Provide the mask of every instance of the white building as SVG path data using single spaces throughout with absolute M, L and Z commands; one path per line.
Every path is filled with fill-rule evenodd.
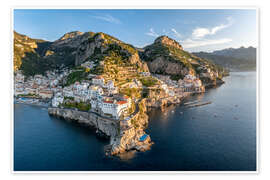
M 83 67 L 92 69 L 94 67 L 94 63 L 91 61 L 87 61 L 82 64 L 80 65 Z
M 61 93 L 58 93 L 53 97 L 52 102 L 52 106 L 54 107 L 58 107 L 62 102 L 63 104 L 64 98 Z
M 74 97 L 74 94 L 71 87 L 64 87 L 63 90 L 63 95 L 67 97 Z
M 88 93 L 89 99 L 96 99 L 103 95 L 104 94 L 103 89 L 99 86 L 93 85 L 89 87 Z
M 105 82 L 104 78 L 101 76 L 97 76 L 92 79 L 92 83 L 95 85 L 99 85 L 103 87 Z
M 149 72 L 140 72 L 141 75 L 146 76 L 150 76 L 152 74 Z
M 184 79 L 185 80 L 191 80 L 192 81 L 196 79 L 196 77 L 191 74 L 187 74 Z
M 50 86 L 53 87 L 57 86 L 59 82 L 56 78 L 55 80 L 50 81 Z
M 111 80 L 109 80 L 105 86 L 107 89 L 111 89 L 116 88 L 114 86 L 114 82 Z
M 101 109 L 103 114 L 109 116 L 113 117 L 114 118 L 119 119 L 123 112 L 124 113 L 128 108 L 128 102 L 126 101 L 115 101 L 117 100 L 111 101 L 112 100 L 107 101 L 106 99 L 104 100 L 103 100 Z
M 169 92 L 167 84 L 163 83 L 161 86 L 161 87 L 168 95 Z
M 15 82 L 20 83 L 24 83 L 24 78 L 25 78 L 23 74 L 19 71 L 16 73 L 15 80 Z

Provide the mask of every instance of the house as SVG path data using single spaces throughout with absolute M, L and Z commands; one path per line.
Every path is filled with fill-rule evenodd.
M 98 98 L 102 95 L 104 94 L 103 90 L 100 86 L 92 85 L 91 85 L 88 90 L 88 93 L 89 99 L 92 98 L 96 99 L 97 98 Z
M 123 112 L 124 113 L 128 108 L 128 102 L 126 101 L 122 101 L 110 100 L 104 99 L 102 103 L 102 105 L 101 110 L 103 115 L 112 117 L 118 119 L 119 119 Z
M 25 90 L 25 94 L 37 94 L 37 89 L 29 88 L 31 87 L 26 87 Z
M 114 81 L 110 80 L 109 80 L 105 86 L 104 84 L 104 88 L 106 88 L 109 95 L 115 94 L 118 93 L 118 88 L 114 86 Z
M 116 94 L 112 96 L 114 97 L 113 98 L 117 100 L 118 101 L 127 101 L 128 105 L 128 108 L 131 107 L 132 102 L 131 98 L 125 95 L 121 94 Z
M 161 86 L 161 87 L 168 95 L 169 92 L 167 84 L 163 83 Z
M 140 72 L 141 75 L 146 76 L 150 76 L 152 74 L 149 72 Z
M 82 64 L 80 65 L 83 67 L 91 69 L 94 67 L 94 63 L 91 61 L 87 61 Z
M 99 85 L 103 87 L 105 82 L 104 78 L 101 76 L 95 76 L 97 77 L 92 78 L 92 84 L 97 85 Z
M 136 78 L 132 81 L 138 86 L 136 87 L 142 87 L 142 83 L 138 80 Z
M 194 86 L 197 87 L 201 87 L 202 85 L 202 83 L 200 79 L 198 77 L 194 82 Z
M 114 82 L 111 80 L 110 79 L 104 87 L 108 89 L 113 89 L 114 87 Z
M 196 76 L 191 75 L 193 74 L 188 74 L 184 77 L 184 81 L 192 81 L 196 79 Z
M 173 97 L 174 95 L 175 97 L 175 92 L 174 91 L 170 89 L 168 92 L 169 96 Z
M 50 86 L 53 87 L 57 86 L 59 81 L 56 79 L 54 81 L 53 79 L 50 83 Z
M 64 88 L 63 89 L 63 95 L 67 97 L 74 97 L 74 94 L 71 87 L 66 87 Z
M 64 98 L 61 93 L 57 93 L 52 100 L 52 106 L 54 107 L 58 107 L 62 102 L 63 104 Z
M 40 90 L 39 92 L 39 96 L 42 98 L 52 98 L 53 96 L 53 92 L 51 90 L 45 89 L 44 90 Z
M 24 76 L 21 72 L 17 72 L 15 78 L 15 82 L 18 82 L 23 83 L 24 81 Z

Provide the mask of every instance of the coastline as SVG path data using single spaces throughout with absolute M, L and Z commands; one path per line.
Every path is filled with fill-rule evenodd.
M 138 103 L 139 108 L 138 112 L 130 118 L 121 120 L 112 119 L 107 117 L 104 117 L 94 112 L 81 111 L 67 108 L 62 108 L 48 107 L 48 113 L 53 116 L 67 120 L 72 120 L 76 122 L 88 125 L 92 127 L 96 128 L 96 132 L 97 136 L 99 136 L 110 139 L 110 143 L 104 147 L 105 155 L 117 155 L 119 156 L 134 150 L 143 152 L 149 150 L 154 143 L 151 140 L 151 134 L 146 134 L 144 130 L 148 128 L 148 122 L 149 120 L 148 113 L 152 108 L 159 109 L 165 108 L 171 105 L 175 105 L 180 104 L 188 97 L 196 93 L 188 92 L 173 98 L 169 97 L 159 100 L 152 101 L 153 99 L 149 101 L 149 98 L 144 98 Z M 141 140 L 142 137 L 146 137 L 145 139 Z

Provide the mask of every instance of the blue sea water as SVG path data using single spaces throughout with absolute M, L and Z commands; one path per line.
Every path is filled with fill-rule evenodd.
M 256 171 L 256 72 L 233 72 L 230 76 L 225 78 L 226 83 L 217 88 L 209 90 L 204 94 L 192 96 L 188 99 L 191 101 L 199 100 L 204 102 L 211 101 L 212 103 L 204 106 L 189 108 L 182 106 L 172 106 L 163 111 L 159 110 L 152 110 L 149 115 L 150 119 L 149 126 L 146 132 L 155 143 L 149 151 L 143 152 L 130 152 L 120 157 L 107 157 L 104 153 L 104 146 L 108 144 L 108 140 L 97 138 L 94 129 L 60 119 L 49 116 L 46 108 L 28 105 L 18 104 L 14 104 L 14 171 L 68 171 L 133 170 L 154 171 L 158 170 L 169 171 Z

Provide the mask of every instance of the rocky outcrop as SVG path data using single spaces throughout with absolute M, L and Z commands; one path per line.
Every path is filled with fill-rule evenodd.
M 200 58 L 184 50 L 180 44 L 176 41 L 172 39 L 167 36 L 161 36 L 156 39 L 153 44 L 146 46 L 140 53 L 141 58 L 147 62 L 150 72 L 155 74 L 159 74 L 168 75 L 172 78 L 177 80 L 178 79 L 182 79 L 188 74 L 194 75 L 201 79 L 204 85 L 207 84 L 215 84 L 216 79 L 221 79 L 223 76 L 224 70 L 211 62 L 205 59 Z M 211 75 L 211 77 L 207 75 Z
M 117 130 L 119 126 L 119 121 L 113 120 L 107 119 L 109 118 L 102 117 L 96 114 L 92 113 L 79 111 L 70 109 L 66 109 L 49 107 L 48 109 L 48 113 L 51 115 L 68 120 L 76 121 L 76 122 L 88 125 L 94 127 L 99 131 L 100 131 L 106 135 L 107 136 L 112 137 L 117 136 L 118 132 Z
M 183 49 L 181 45 L 176 41 L 172 39 L 167 36 L 161 36 L 157 38 L 154 42 L 156 44 L 162 44 L 174 47 L 178 49 L 182 49 L 181 50 Z
M 164 57 L 160 56 L 161 57 L 158 57 L 152 61 L 147 62 L 150 72 L 160 74 L 165 74 L 174 75 L 181 74 L 185 75 L 188 74 L 189 71 L 188 68 L 184 67 L 182 64 L 170 61 Z
M 111 139 L 111 154 L 114 155 L 121 154 L 131 150 L 144 151 L 149 150 L 151 146 L 153 143 L 149 135 L 147 137 L 144 141 L 140 141 L 140 138 L 145 134 L 144 130 L 148 125 L 148 117 L 146 113 L 147 109 L 146 108 L 145 99 L 142 99 L 139 105 L 140 107 L 140 111 L 134 116 L 130 119 L 131 125 L 127 126 L 123 123 L 122 125 L 120 122 L 120 132 L 119 136 L 112 138 Z
M 68 120 L 76 121 L 76 122 L 85 124 L 93 127 L 97 129 L 97 132 L 101 132 L 110 138 L 110 144 L 108 149 L 107 147 L 107 153 L 112 154 L 110 155 L 115 155 L 127 152 L 131 150 L 143 151 L 147 150 L 151 147 L 152 143 L 149 135 L 144 141 L 140 141 L 140 137 L 146 133 L 142 130 L 147 127 L 148 123 L 148 116 L 146 115 L 146 111 L 145 104 L 141 104 L 140 112 L 138 113 L 128 120 L 130 125 L 128 127 L 126 122 L 122 122 L 122 123 L 118 120 L 113 120 L 109 118 L 102 117 L 97 114 L 93 113 L 79 111 L 70 109 L 66 109 L 49 107 L 47 112 L 51 115 Z

